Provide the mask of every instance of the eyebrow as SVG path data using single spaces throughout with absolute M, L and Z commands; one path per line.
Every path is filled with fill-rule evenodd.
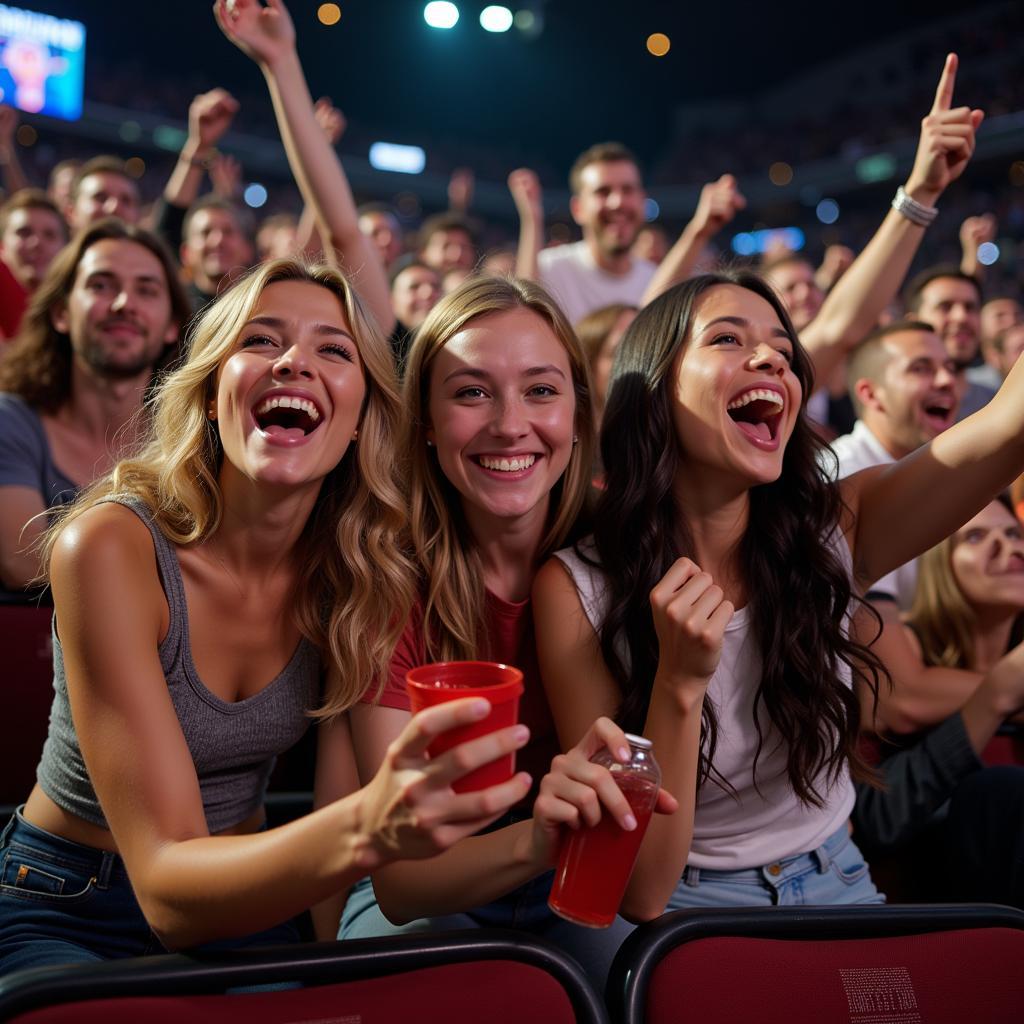
M 131 280 L 137 283 L 151 283 L 167 287 L 167 281 L 160 276 L 148 274 L 139 274 L 134 276 Z M 88 272 L 85 280 L 88 281 L 98 278 L 114 280 L 118 280 L 117 275 L 113 271 L 101 268 Z
M 457 369 L 446 376 L 442 382 L 446 383 L 457 376 L 467 376 L 475 379 L 488 380 L 491 375 L 484 370 L 468 367 Z M 565 376 L 564 371 L 551 364 L 527 368 L 520 375 L 530 377 L 540 376 L 551 373 L 556 374 L 564 380 Z
M 313 326 L 314 331 L 319 334 L 329 336 L 341 336 L 355 342 L 354 338 L 350 332 L 330 324 L 318 323 Z M 245 326 L 260 325 L 267 326 L 279 330 L 283 330 L 287 323 L 279 318 L 268 316 L 255 316 L 248 321 Z
M 735 316 L 722 316 L 711 321 L 702 328 L 701 334 L 716 324 L 721 323 L 728 323 L 740 327 L 748 328 L 751 326 L 749 321 L 744 318 Z M 774 336 L 782 338 L 788 341 L 792 340 L 783 327 L 779 326 L 771 329 Z

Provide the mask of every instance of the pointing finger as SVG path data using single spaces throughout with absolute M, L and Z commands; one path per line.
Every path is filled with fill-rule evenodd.
M 950 53 L 947 57 L 938 85 L 933 105 L 932 112 L 937 112 L 950 109 L 953 95 L 958 64 L 957 54 Z

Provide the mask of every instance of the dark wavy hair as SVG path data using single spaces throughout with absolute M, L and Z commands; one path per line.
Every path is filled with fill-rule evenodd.
M 786 448 L 779 480 L 750 488 L 750 519 L 738 553 L 763 670 L 753 707 L 758 739 L 754 770 L 766 742 L 761 723 L 761 709 L 786 745 L 788 777 L 798 798 L 807 805 L 824 804 L 815 784 L 822 774 L 831 785 L 847 762 L 855 779 L 873 781 L 874 773 L 858 752 L 859 704 L 852 688 L 838 676 L 842 664 L 876 694 L 884 666 L 868 648 L 846 636 L 848 609 L 854 596 L 848 574 L 831 544 L 845 510 L 838 487 L 828 480 L 818 461 L 824 447 L 801 410 Z M 695 557 L 692 533 L 672 491 L 681 455 L 672 415 L 672 372 L 689 337 L 696 301 L 713 286 L 736 285 L 763 297 L 776 312 L 793 345 L 793 369 L 807 397 L 813 390 L 813 367 L 778 296 L 758 275 L 745 271 L 728 271 L 696 277 L 670 290 L 643 309 L 623 337 L 615 361 L 600 439 L 606 483 L 594 515 L 597 562 L 609 581 L 609 608 L 600 631 L 601 650 L 623 696 L 617 719 L 626 730 L 642 731 L 658 661 L 658 643 L 649 602 L 650 591 L 678 557 Z M 705 700 L 702 712 L 701 749 L 698 777 L 701 786 L 713 775 L 718 725 L 711 701 Z

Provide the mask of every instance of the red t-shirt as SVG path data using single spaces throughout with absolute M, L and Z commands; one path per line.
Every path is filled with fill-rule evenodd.
M 531 773 L 534 781 L 533 797 L 541 779 L 549 770 L 552 758 L 561 751 L 544 691 L 538 665 L 530 600 L 511 604 L 486 591 L 483 638 L 480 655 L 481 659 L 509 664 L 522 670 L 524 691 L 520 701 L 519 720 L 529 727 L 531 735 L 527 746 L 516 753 L 516 768 Z M 422 608 L 418 604 L 413 610 L 390 663 L 389 676 L 379 700 L 381 706 L 409 711 L 410 704 L 405 685 L 405 675 L 408 670 L 427 662 L 423 628 Z M 375 696 L 371 691 L 362 700 L 372 703 Z
M 0 259 L 0 341 L 12 339 L 19 327 L 28 299 L 27 293 L 4 262 Z

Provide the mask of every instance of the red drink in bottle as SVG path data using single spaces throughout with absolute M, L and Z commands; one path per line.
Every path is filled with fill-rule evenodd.
M 652 754 L 650 740 L 628 734 L 632 756 L 628 765 L 617 762 L 607 750 L 600 751 L 591 760 L 607 767 L 630 804 L 638 827 L 631 831 L 624 830 L 604 807 L 600 823 L 591 828 L 585 827 L 569 833 L 563 841 L 548 906 L 561 916 L 576 923 L 597 928 L 607 927 L 612 923 L 617 913 L 653 810 L 660 784 L 660 772 Z

